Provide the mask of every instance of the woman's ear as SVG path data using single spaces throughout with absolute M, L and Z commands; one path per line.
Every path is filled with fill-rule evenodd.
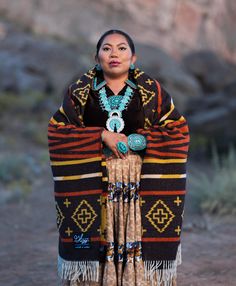
M 98 62 L 99 64 L 98 56 L 96 55 L 95 54 L 94 58 L 97 64 Z
M 134 54 L 133 56 L 132 54 L 132 58 L 131 61 L 133 65 L 136 61 L 137 59 L 137 58 L 136 54 Z

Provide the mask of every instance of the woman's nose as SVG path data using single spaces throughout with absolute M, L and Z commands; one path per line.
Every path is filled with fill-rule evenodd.
M 111 52 L 110 56 L 113 57 L 117 57 L 117 51 L 113 49 Z

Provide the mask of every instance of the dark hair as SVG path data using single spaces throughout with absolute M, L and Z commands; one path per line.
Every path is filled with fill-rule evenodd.
M 97 44 L 96 49 L 97 49 L 96 52 L 96 56 L 98 56 L 99 51 L 103 41 L 106 36 L 113 34 L 118 34 L 123 35 L 126 39 L 131 50 L 133 55 L 135 54 L 135 48 L 134 43 L 130 36 L 126 33 L 120 30 L 112 29 L 113 30 L 109 30 L 104 33 L 100 38 Z

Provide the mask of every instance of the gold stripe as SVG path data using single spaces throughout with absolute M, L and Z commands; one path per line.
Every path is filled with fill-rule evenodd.
M 166 120 L 161 126 L 161 127 L 165 127 L 168 123 L 176 122 L 173 120 Z
M 146 175 L 141 175 L 141 178 L 144 179 L 175 179 L 186 178 L 186 174 L 144 174 Z
M 107 165 L 105 161 L 103 161 L 101 165 L 105 167 Z
M 103 177 L 102 180 L 104 182 L 108 181 L 108 177 Z
M 62 176 L 54 177 L 54 181 L 60 181 L 73 180 L 77 180 L 90 178 L 97 177 L 102 177 L 102 172 L 98 172 L 96 173 L 92 173 L 80 175 L 64 176 Z
M 50 120 L 53 124 L 57 124 L 58 123 L 52 116 Z
M 65 123 L 64 122 L 60 122 L 56 121 L 53 117 L 50 119 L 50 122 L 54 124 L 61 125 L 65 126 Z
M 92 158 L 84 159 L 77 160 L 61 161 L 51 161 L 51 166 L 56 166 L 71 165 L 75 165 L 79 164 L 88 163 L 92 162 L 101 161 L 101 157 L 96 157 Z
M 187 161 L 187 159 L 162 159 L 148 158 L 150 159 L 145 159 L 144 158 L 143 163 L 159 163 L 163 164 L 174 163 L 186 163 Z

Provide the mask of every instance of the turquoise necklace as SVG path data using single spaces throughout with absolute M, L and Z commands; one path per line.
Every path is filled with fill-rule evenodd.
M 128 85 L 127 87 L 124 96 L 117 95 L 114 99 L 108 99 L 105 87 L 99 90 L 99 97 L 102 108 L 108 112 L 108 118 L 106 122 L 106 126 L 108 130 L 112 132 L 116 132 L 120 133 L 124 128 L 125 125 L 122 117 L 122 113 L 123 111 L 127 106 L 131 99 L 133 95 L 133 90 Z

